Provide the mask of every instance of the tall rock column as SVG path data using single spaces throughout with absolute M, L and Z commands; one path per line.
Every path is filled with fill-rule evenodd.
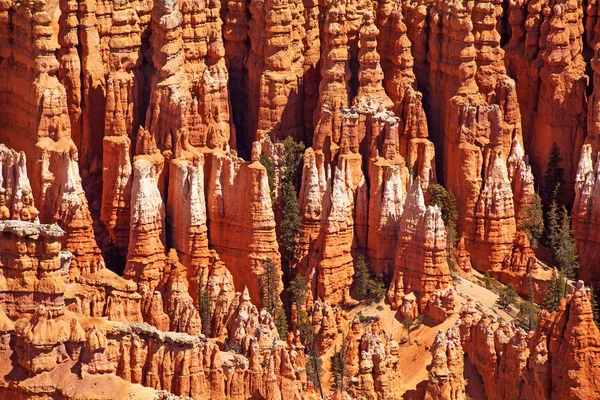
M 515 2 L 510 8 L 513 36 L 506 48 L 507 53 L 509 73 L 515 76 L 523 123 L 525 149 L 530 156 L 534 175 L 540 178 L 544 175 L 549 154 L 553 143 L 557 143 L 564 161 L 562 166 L 565 170 L 565 192 L 567 201 L 572 202 L 574 195 L 573 191 L 578 162 L 585 135 L 587 107 L 586 92 L 589 78 L 586 74 L 586 66 L 583 56 L 583 2 L 573 1 L 560 1 L 550 4 L 540 2 L 531 2 L 523 19 L 523 3 Z M 543 186 L 543 180 L 541 190 L 553 190 Z
M 250 98 L 248 103 L 250 124 L 248 132 L 249 139 L 259 140 L 264 136 L 269 136 L 272 141 L 283 140 L 290 135 L 297 141 L 304 141 L 304 122 L 302 118 L 303 106 L 300 94 L 300 84 L 303 73 L 303 45 L 302 41 L 304 29 L 303 3 L 298 0 L 262 0 L 251 3 L 250 8 L 253 17 L 249 24 L 249 32 L 251 49 L 247 64 L 249 75 L 248 89 Z
M 441 330 L 437 335 L 431 348 L 432 358 L 432 362 L 428 368 L 429 372 L 429 380 L 427 386 L 425 397 L 426 400 L 439 400 L 443 399 L 452 400 L 462 400 L 466 399 L 464 372 L 464 353 L 461 346 L 459 330 L 454 326 L 445 333 Z
M 142 155 L 135 158 L 133 165 L 133 180 L 131 194 L 131 227 L 126 268 L 124 272 L 124 276 L 148 287 L 152 292 L 163 278 L 166 260 L 164 244 L 164 230 L 165 210 L 157 182 L 157 170 L 149 156 Z
M 251 163 L 232 156 L 213 152 L 207 160 L 208 167 L 207 206 L 209 241 L 230 270 L 233 277 L 236 291 L 241 291 L 247 286 L 253 304 L 260 304 L 261 294 L 260 278 L 264 272 L 265 263 L 270 258 L 278 270 L 280 269 L 280 256 L 275 229 L 275 218 L 272 206 L 265 167 L 259 161 L 259 152 L 255 142 Z
M 572 212 L 572 223 L 573 233 L 579 255 L 580 268 L 579 273 L 582 279 L 595 285 L 600 284 L 600 271 L 595 264 L 600 252 L 600 238 L 595 227 L 600 218 L 598 202 L 600 198 L 600 185 L 598 185 L 599 170 L 600 132 L 600 113 L 599 88 L 596 86 L 588 100 L 587 131 L 586 143 L 582 147 L 575 182 L 575 199 Z M 590 62 L 594 71 L 594 83 L 600 82 L 600 48 L 597 47 L 594 56 Z
M 319 101 L 314 115 L 315 127 L 313 146 L 315 150 L 321 150 L 331 144 L 338 144 L 341 136 L 340 130 L 342 117 L 342 108 L 349 105 L 349 89 L 348 82 L 350 78 L 348 41 L 345 22 L 345 7 L 343 3 L 333 3 L 326 13 L 323 31 L 323 46 L 321 60 L 321 81 L 319 87 Z

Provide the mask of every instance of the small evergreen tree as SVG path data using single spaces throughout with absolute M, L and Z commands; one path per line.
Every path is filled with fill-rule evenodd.
M 280 247 L 282 251 L 282 257 L 288 271 L 291 269 L 291 263 L 297 247 L 298 239 L 301 229 L 301 218 L 299 210 L 299 205 L 297 196 L 296 183 L 298 181 L 300 166 L 302 162 L 304 147 L 304 143 L 297 143 L 289 136 L 284 143 L 284 168 L 282 174 L 282 217 L 280 226 L 281 232 L 279 239 Z
M 272 203 L 274 206 L 276 199 L 276 186 L 275 169 L 272 162 L 269 157 L 265 154 L 261 153 L 260 158 L 260 162 L 266 169 L 269 187 Z
M 595 292 L 592 284 L 590 287 L 590 301 L 592 308 L 594 320 L 596 326 L 600 327 L 600 317 L 598 303 L 595 296 Z
M 407 331 L 408 343 L 411 344 L 411 336 L 410 338 L 411 329 L 413 325 L 414 322 L 409 318 L 407 318 L 403 320 L 402 324 L 403 326 L 406 330 Z
M 571 228 L 570 217 L 565 206 L 563 206 L 559 215 L 558 223 L 551 239 L 551 248 L 554 262 L 558 268 L 562 271 L 567 278 L 572 279 L 575 277 L 575 269 L 579 268 L 578 258 L 579 258 L 572 234 Z
M 514 303 L 516 299 L 517 295 L 517 293 L 513 285 L 509 283 L 499 295 L 497 302 L 501 307 L 505 308 Z
M 321 398 L 324 398 L 324 395 L 321 383 L 322 367 L 322 360 L 318 356 L 316 348 L 316 345 L 312 344 L 312 348 L 307 353 L 308 359 L 306 365 L 306 371 L 308 380 L 313 383 L 313 386 L 319 390 Z
M 210 300 L 210 294 L 208 288 L 204 288 L 201 281 L 198 285 L 198 303 L 199 315 L 201 320 L 202 326 L 202 332 L 206 337 L 210 337 L 211 333 L 211 323 Z
M 489 273 L 487 272 L 486 271 L 483 277 L 484 284 L 486 288 L 486 289 L 491 290 L 492 284 L 492 279 Z
M 119 275 L 123 275 L 124 270 L 126 262 L 126 258 L 122 256 L 117 246 L 111 237 L 107 249 L 103 255 L 105 262 L 106 267 L 110 270 L 114 272 Z
M 373 274 L 363 255 L 359 252 L 354 259 L 354 279 L 353 284 L 356 296 L 361 300 L 373 295 L 375 301 L 379 301 L 384 298 L 387 292 L 384 281 L 383 273 L 377 276 Z
M 336 349 L 335 353 L 330 357 L 331 365 L 331 371 L 333 380 L 332 388 L 339 389 L 343 393 L 345 386 L 345 380 L 347 377 L 347 365 L 346 346 L 345 339 L 346 338 L 342 337 L 342 345 L 339 351 Z
M 431 196 L 431 204 L 438 206 L 442 214 L 442 218 L 447 230 L 447 238 L 448 248 L 456 245 L 458 241 L 458 237 L 456 227 L 456 222 L 459 216 L 458 210 L 457 199 L 451 191 L 438 184 L 429 184 L 428 191 Z
M 302 276 L 298 274 L 291 282 L 287 290 L 290 294 L 290 299 L 292 304 L 296 304 L 299 307 L 304 306 L 306 299 L 307 283 L 306 279 Z
M 564 169 L 560 166 L 563 160 L 560 154 L 560 150 L 555 141 L 551 148 L 546 171 L 544 178 L 545 197 L 544 199 L 546 204 L 550 204 L 554 198 L 560 205 L 562 198 L 561 188 L 564 184 Z M 554 190 L 558 187 L 557 191 Z
M 560 300 L 564 297 L 565 289 L 566 285 L 563 273 L 559 272 L 558 276 L 553 276 L 553 277 L 545 297 L 540 307 L 550 312 L 553 312 L 557 310 L 560 304 Z
M 537 310 L 536 306 L 530 302 L 523 302 L 519 304 L 519 311 L 516 318 L 519 325 L 528 331 L 534 330 L 537 326 L 538 321 Z
M 369 287 L 368 291 L 370 296 L 374 296 L 374 300 L 377 302 L 381 301 L 386 296 L 387 292 L 385 285 L 384 280 L 383 274 L 381 274 L 376 277 L 370 279 L 369 283 Z
M 519 228 L 525 232 L 531 244 L 534 249 L 537 245 L 537 241 L 542 237 L 544 227 L 543 210 L 540 196 L 535 192 L 530 203 L 522 205 L 520 209 Z
M 319 389 L 321 397 L 323 399 L 323 391 L 321 383 L 322 367 L 322 362 L 319 355 L 315 339 L 315 335 L 314 328 L 306 312 L 303 307 L 298 307 L 297 312 L 297 327 L 300 338 L 305 347 L 305 351 L 307 356 L 306 371 L 308 380 L 313 383 L 314 387 Z
M 264 274 L 261 277 L 261 299 L 262 305 L 271 315 L 274 319 L 280 338 L 284 339 L 287 335 L 287 319 L 284 311 L 282 307 L 278 292 L 280 277 L 279 273 L 271 258 L 266 259 Z
M 355 292 L 358 298 L 362 299 L 366 298 L 369 292 L 369 283 L 371 275 L 371 271 L 364 258 L 363 254 L 359 254 L 355 257 L 354 264 L 354 279 L 353 283 L 355 287 Z

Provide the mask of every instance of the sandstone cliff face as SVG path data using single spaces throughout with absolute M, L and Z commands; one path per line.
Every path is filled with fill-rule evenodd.
M 541 311 L 538 328 L 529 334 L 505 322 L 498 323 L 486 315 L 480 315 L 468 302 L 461 311 L 461 318 L 458 324 L 464 349 L 483 380 L 488 398 L 492 399 L 509 398 L 521 399 L 535 397 L 547 399 L 554 398 L 584 398 L 595 395 L 598 390 L 597 384 L 591 375 L 597 368 L 594 361 L 597 356 L 595 345 L 599 339 L 600 332 L 593 322 L 589 291 L 580 281 L 568 301 L 562 300 L 559 310 L 551 314 Z

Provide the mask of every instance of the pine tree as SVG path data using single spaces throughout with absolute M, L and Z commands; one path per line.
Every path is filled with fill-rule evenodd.
M 492 284 L 492 278 L 488 272 L 485 272 L 483 279 L 486 289 L 491 290 Z
M 308 359 L 306 365 L 306 371 L 308 380 L 312 382 L 314 387 L 318 389 L 320 393 L 321 398 L 324 398 L 324 395 L 321 383 L 322 367 L 322 362 L 317 353 L 316 345 L 313 343 L 310 350 L 307 353 Z
M 206 337 L 210 337 L 211 333 L 211 323 L 210 300 L 210 294 L 208 288 L 204 288 L 202 285 L 202 282 L 199 282 L 198 287 L 198 305 L 199 313 L 202 325 L 202 332 Z
M 355 258 L 354 263 L 354 282 L 355 292 L 358 298 L 362 299 L 366 298 L 369 292 L 369 285 L 371 272 L 362 254 L 358 254 Z
M 545 197 L 544 199 L 547 205 L 554 199 L 560 204 L 562 197 L 561 189 L 564 184 L 564 169 L 560 166 L 563 160 L 560 154 L 560 150 L 555 141 L 551 148 L 546 171 L 544 178 Z M 558 185 L 559 189 L 556 193 L 554 192 Z
M 293 305 L 294 303 L 299 307 L 304 305 L 306 300 L 307 282 L 305 278 L 301 275 L 296 275 L 296 277 L 291 281 L 289 286 L 287 290 L 290 294 L 291 302 Z
M 331 371 L 333 379 L 332 387 L 338 389 L 343 393 L 345 386 L 345 380 L 347 377 L 347 366 L 346 345 L 344 336 L 342 336 L 342 345 L 339 351 L 336 349 L 335 353 L 330 357 L 331 365 Z
M 456 222 L 459 216 L 457 200 L 453 193 L 442 186 L 438 184 L 429 184 L 428 191 L 431 196 L 431 204 L 439 207 L 445 225 L 447 230 L 447 240 L 449 249 L 457 244 L 458 238 L 456 227 Z
M 500 306 L 504 308 L 508 307 L 509 305 L 514 303 L 516 299 L 517 295 L 517 293 L 513 285 L 512 284 L 508 284 L 502 292 L 500 293 L 497 301 Z
M 535 192 L 530 203 L 522 205 L 520 209 L 519 228 L 526 233 L 532 247 L 536 247 L 538 241 L 543 234 L 544 224 L 542 202 L 540 196 Z
M 261 153 L 260 158 L 260 163 L 265 167 L 267 174 L 269 189 L 273 206 L 276 200 L 276 194 L 275 189 L 276 191 L 275 170 L 273 164 L 269 157 L 265 154 Z
M 118 248 L 111 237 L 107 249 L 103 255 L 105 262 L 107 268 L 119 275 L 123 274 L 125 268 L 126 260 L 120 253 Z
M 284 311 L 282 307 L 278 292 L 280 276 L 275 265 L 271 259 L 267 257 L 265 264 L 265 269 L 263 274 L 261 277 L 261 297 L 262 307 L 268 311 L 274 319 L 280 338 L 284 339 L 287 335 L 287 319 Z
M 590 286 L 590 301 L 592 309 L 594 321 L 596 325 L 596 326 L 600 328 L 600 319 L 599 308 L 598 303 L 596 299 L 594 290 L 593 286 L 594 285 Z
M 304 143 L 297 143 L 289 136 L 284 143 L 284 167 L 282 175 L 282 217 L 280 226 L 281 232 L 279 239 L 282 256 L 284 262 L 287 266 L 288 272 L 291 268 L 291 262 L 297 247 L 298 239 L 301 229 L 301 220 L 297 195 L 296 184 L 299 178 L 299 172 L 304 149 Z
M 571 228 L 570 217 L 565 206 L 563 206 L 559 215 L 557 227 L 554 229 L 554 233 L 551 239 L 553 260 L 556 265 L 564 274 L 567 278 L 572 279 L 575 277 L 575 269 L 579 268 L 578 258 L 579 258 L 572 234 Z
M 560 304 L 560 300 L 564 297 L 565 287 L 566 286 L 563 273 L 559 272 L 558 276 L 553 276 L 551 283 L 544 299 L 540 307 L 550 312 L 556 311 Z
M 410 336 L 411 330 L 412 327 L 414 322 L 409 318 L 407 318 L 403 320 L 402 324 L 405 329 L 406 329 L 408 338 L 408 343 L 411 344 L 411 340 Z
M 546 217 L 547 223 L 546 222 L 548 244 L 549 244 L 551 250 L 557 246 L 559 239 L 559 212 L 558 203 L 555 195 L 550 204 Z M 558 185 L 555 189 L 554 193 L 557 194 L 559 188 Z
M 358 299 L 362 300 L 372 295 L 374 300 L 378 302 L 385 297 L 387 290 L 384 281 L 383 273 L 375 277 L 366 261 L 363 254 L 358 253 L 354 260 L 354 277 L 353 286 Z
M 321 383 L 322 367 L 322 362 L 319 357 L 318 350 L 316 345 L 314 329 L 304 308 L 299 307 L 297 310 L 297 327 L 300 338 L 305 347 L 305 351 L 307 356 L 306 371 L 308 380 L 312 382 L 315 388 L 318 388 L 320 392 L 321 398 L 323 398 L 323 391 Z
M 519 311 L 517 315 L 516 319 L 520 326 L 527 330 L 527 331 L 531 331 L 535 329 L 538 323 L 537 308 L 534 303 L 528 302 L 523 302 L 519 304 Z
M 382 273 L 376 277 L 370 279 L 369 284 L 369 290 L 368 288 L 369 295 L 374 297 L 374 301 L 377 302 L 381 301 L 386 296 L 387 292 L 384 282 L 384 277 Z

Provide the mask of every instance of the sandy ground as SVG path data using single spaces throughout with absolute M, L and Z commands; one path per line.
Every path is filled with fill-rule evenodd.
M 468 280 L 458 276 L 454 286 L 464 302 L 467 296 L 473 299 L 483 307 L 483 309 L 507 321 L 513 320 L 512 316 L 497 306 L 496 303 L 498 295 L 491 291 Z
M 436 325 L 430 320 L 425 319 L 420 327 L 411 330 L 411 340 L 412 344 L 404 343 L 400 345 L 399 362 L 400 369 L 398 382 L 400 386 L 399 391 L 406 400 L 419 400 L 424 397 L 428 376 L 427 367 L 431 361 L 430 348 L 439 329 L 445 331 L 454 325 L 459 318 L 458 314 L 454 314 L 441 324 Z M 487 289 L 462 277 L 457 277 L 455 284 L 458 295 L 457 313 L 469 297 L 479 304 L 481 309 L 507 321 L 514 318 L 496 305 L 498 295 Z M 380 313 L 382 318 L 384 331 L 395 340 L 399 342 L 406 340 L 406 331 L 402 325 L 396 311 L 391 310 L 390 306 L 383 302 L 367 304 L 362 304 L 349 311 L 350 321 L 360 312 L 364 316 L 372 316 Z M 468 394 L 475 400 L 485 400 L 486 398 L 482 382 L 475 369 L 467 359 L 465 359 L 465 376 L 468 380 L 467 389 Z

